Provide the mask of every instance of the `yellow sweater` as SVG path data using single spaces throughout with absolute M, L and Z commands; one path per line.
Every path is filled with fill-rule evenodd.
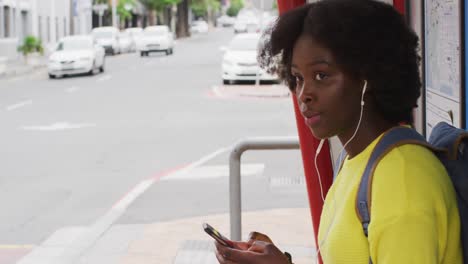
M 327 195 L 322 214 L 318 237 L 320 252 L 325 264 L 368 264 L 370 254 L 374 264 L 462 264 L 462 255 L 460 233 L 460 223 L 455 193 L 449 177 L 444 167 L 430 151 L 423 147 L 415 145 L 403 145 L 392 150 L 379 162 L 373 177 L 371 208 L 371 222 L 369 226 L 369 238 L 365 237 L 355 206 L 357 191 L 363 171 L 379 137 L 358 155 L 345 161 L 340 172 Z

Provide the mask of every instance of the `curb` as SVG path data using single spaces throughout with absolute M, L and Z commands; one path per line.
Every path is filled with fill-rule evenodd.
M 46 67 L 46 65 L 35 65 L 37 66 L 20 67 L 15 69 L 5 70 L 1 72 L 0 73 L 0 79 L 3 79 L 11 77 L 26 75 L 34 72 L 38 70 L 42 69 Z

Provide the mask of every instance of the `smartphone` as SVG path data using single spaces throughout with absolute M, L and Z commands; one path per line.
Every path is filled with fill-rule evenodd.
M 234 243 L 230 240 L 224 236 L 218 231 L 208 224 L 207 223 L 203 223 L 203 228 L 208 235 L 209 235 L 222 245 L 227 247 L 234 248 Z

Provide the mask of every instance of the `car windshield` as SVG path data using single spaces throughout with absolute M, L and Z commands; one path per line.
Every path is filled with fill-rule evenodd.
M 236 38 L 232 40 L 229 46 L 229 48 L 232 50 L 245 51 L 250 51 L 257 50 L 259 39 L 260 38 Z
M 93 36 L 97 39 L 106 39 L 111 38 L 113 37 L 113 33 L 109 31 L 96 31 L 98 32 L 93 32 Z
M 67 50 L 74 50 L 91 49 L 93 45 L 93 43 L 91 39 L 84 38 L 80 39 L 76 38 L 74 39 L 65 39 L 59 42 L 57 49 L 58 51 Z
M 144 34 L 148 36 L 163 36 L 168 32 L 164 29 L 153 29 L 151 30 L 146 30 Z

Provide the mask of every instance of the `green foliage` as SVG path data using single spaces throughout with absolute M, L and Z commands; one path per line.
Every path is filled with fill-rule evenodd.
M 207 14 L 209 9 L 212 11 L 219 11 L 221 6 L 219 1 L 217 0 L 192 0 L 190 7 L 196 17 L 200 17 L 208 15 Z
M 141 3 L 147 8 L 151 10 L 161 11 L 162 10 L 166 7 L 169 6 L 173 6 L 171 5 L 177 4 L 181 2 L 181 0 L 140 0 Z
M 121 20 L 124 20 L 128 18 L 131 18 L 132 16 L 131 10 L 126 10 L 125 6 L 131 6 L 132 8 L 136 5 L 135 0 L 119 0 L 118 3 L 117 8 L 117 12 Z
M 233 17 L 237 16 L 237 15 L 242 8 L 243 8 L 244 4 L 242 0 L 232 0 L 230 6 L 226 12 L 227 15 Z
M 18 51 L 23 53 L 22 54 L 26 57 L 29 54 L 34 52 L 38 52 L 42 54 L 43 54 L 44 50 L 42 45 L 41 40 L 33 36 L 26 36 L 23 41 L 23 44 L 18 47 Z

